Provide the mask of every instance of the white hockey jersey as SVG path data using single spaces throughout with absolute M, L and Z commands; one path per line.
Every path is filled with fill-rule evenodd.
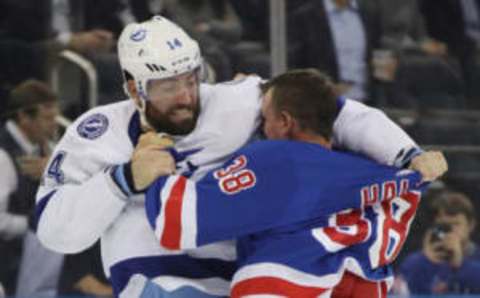
M 101 238 L 103 266 L 114 288 L 117 297 L 151 297 L 151 291 L 161 290 L 172 294 L 171 297 L 211 297 L 228 296 L 230 279 L 235 271 L 236 252 L 233 241 L 213 244 L 187 251 L 173 252 L 161 248 L 149 226 L 145 213 L 142 194 L 127 199 L 113 181 L 106 168 L 129 161 L 141 131 L 139 117 L 132 100 L 93 109 L 82 116 L 70 127 L 54 151 L 37 196 L 37 233 L 43 244 L 53 250 L 63 253 L 77 253 L 87 248 Z M 200 88 L 201 112 L 196 127 L 192 133 L 177 140 L 175 148 L 178 153 L 190 153 L 180 165 L 180 171 L 189 171 L 193 180 L 200 179 L 205 173 L 226 161 L 232 153 L 247 143 L 258 128 L 261 102 L 258 77 L 249 77 L 242 81 L 212 85 L 202 84 Z M 380 111 L 350 100 L 338 100 L 339 113 L 334 126 L 334 142 L 336 146 L 368 156 L 383 164 L 401 164 L 410 158 L 416 147 L 415 143 Z

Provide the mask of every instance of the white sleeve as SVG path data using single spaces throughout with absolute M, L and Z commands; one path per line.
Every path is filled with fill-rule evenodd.
M 122 211 L 126 204 L 126 198 L 116 186 L 106 168 L 111 165 L 113 160 L 119 160 L 115 156 L 120 146 L 113 133 L 108 131 L 96 140 L 90 140 L 82 138 L 76 132 L 76 124 L 73 124 L 67 131 L 53 153 L 37 195 L 36 204 L 37 222 L 37 234 L 41 242 L 48 248 L 61 253 L 76 253 L 84 250 L 94 244 L 114 221 Z
M 372 159 L 382 164 L 400 166 L 406 161 L 413 156 L 412 154 L 418 147 L 416 143 L 396 124 L 381 111 L 375 108 L 369 107 L 359 102 L 347 99 L 334 124 L 333 142 L 336 147 L 350 151 L 359 153 Z
M 8 213 L 8 210 L 10 195 L 16 190 L 18 181 L 17 178 L 17 173 L 13 162 L 7 152 L 0 148 L 0 226 L 0 239 L 8 240 L 25 234 L 28 228 L 28 221 L 27 216 Z

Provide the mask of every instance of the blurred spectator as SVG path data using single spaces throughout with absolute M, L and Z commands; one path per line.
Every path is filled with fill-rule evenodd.
M 4 284 L 7 295 L 12 295 L 15 287 L 22 251 L 23 238 L 26 234 L 32 221 L 35 202 L 35 195 L 41 175 L 46 165 L 51 147 L 49 143 L 56 130 L 56 124 L 55 119 L 58 114 L 57 98 L 46 85 L 38 81 L 29 80 L 16 87 L 10 94 L 6 116 L 8 120 L 0 132 L 0 185 L 3 185 L 0 189 L 0 254 L 3 259 L 0 269 L 0 281 Z
M 239 18 L 242 26 L 242 40 L 238 43 L 229 48 L 229 52 L 232 58 L 233 67 L 235 72 L 254 73 L 264 77 L 269 77 L 271 71 L 269 47 L 270 42 L 269 38 L 270 20 L 268 9 L 268 1 L 244 0 L 230 0 L 231 4 Z M 288 5 L 293 1 L 287 1 Z
M 242 25 L 243 30 L 242 35 L 243 39 L 254 41 L 268 42 L 269 34 L 269 18 L 268 3 L 267 1 L 245 0 L 230 0 L 230 1 L 238 16 Z
M 131 12 L 135 18 L 139 22 L 145 21 L 156 15 L 160 15 L 163 13 L 165 0 L 123 0 L 128 7 Z
M 477 81 L 480 77 L 480 64 L 478 61 L 478 51 L 480 43 L 480 15 L 479 11 L 480 5 L 480 0 L 445 0 L 441 1 L 429 0 L 420 0 L 421 11 L 425 18 L 427 29 L 430 35 L 434 38 L 447 44 L 449 53 L 455 56 L 460 60 L 464 77 L 467 84 L 467 92 L 470 97 L 480 97 L 480 92 Z M 477 100 L 477 107 L 479 103 Z
M 433 222 L 425 234 L 423 244 L 423 249 L 408 256 L 400 267 L 400 274 L 396 283 L 397 287 L 406 287 L 411 294 L 469 294 L 480 293 L 480 285 L 477 280 L 480 275 L 480 250 L 476 244 L 472 242 L 471 237 L 476 224 L 474 208 L 470 199 L 463 194 L 454 192 L 445 191 L 438 194 L 432 201 Z
M 0 22 L 0 50 L 11 54 L 12 59 L 0 60 L 6 69 L 16 69 L 16 59 L 22 65 L 20 53 L 15 50 L 19 48 L 27 53 L 27 61 L 34 62 L 29 68 L 42 69 L 42 76 L 38 76 L 30 71 L 21 78 L 23 80 L 33 75 L 37 78 L 47 79 L 51 66 L 55 64 L 57 55 L 61 50 L 70 49 L 85 56 L 94 63 L 98 72 L 101 99 L 107 102 L 113 101 L 108 94 L 115 94 L 117 90 L 121 90 L 122 77 L 113 48 L 115 44 L 115 39 L 125 24 L 135 19 L 122 0 L 104 0 L 100 1 L 90 0 L 75 1 L 71 0 L 25 0 L 21 1 L 7 0 L 2 4 L 6 16 Z
M 113 292 L 112 288 L 105 277 L 101 263 L 100 250 L 100 242 L 97 242 L 96 244 L 87 250 L 79 254 L 71 255 L 66 256 L 59 284 L 59 289 L 58 291 L 60 295 L 82 295 L 82 297 L 113 297 Z
M 195 39 L 199 42 L 203 54 L 216 72 L 219 81 L 228 80 L 232 79 L 233 72 L 231 61 L 227 53 L 229 47 L 239 41 L 242 33 L 242 28 L 239 20 L 233 8 L 228 0 L 165 0 L 163 5 L 165 14 L 184 29 Z
M 394 82 L 383 81 L 377 76 L 380 82 L 385 83 L 382 87 L 387 88 L 388 94 L 384 94 L 384 100 L 396 107 L 414 108 L 419 105 L 431 107 L 463 107 L 463 85 L 458 60 L 448 55 L 448 49 L 446 44 L 430 37 L 427 33 L 423 17 L 420 12 L 417 0 L 406 0 L 402 1 L 390 0 L 381 0 L 380 4 L 382 25 L 382 47 L 390 50 L 391 55 L 399 58 L 399 65 Z M 435 98 L 435 101 L 430 101 L 429 98 Z M 378 62 L 374 58 L 373 63 Z
M 319 0 L 317 1 L 310 1 L 291 13 L 288 20 L 289 38 L 288 42 L 289 48 L 289 66 L 294 68 L 315 67 L 328 74 L 339 83 L 340 90 L 345 95 L 351 98 L 363 101 L 369 98 L 370 70 L 370 63 L 373 49 L 378 48 L 380 44 L 381 30 L 377 0 Z M 391 76 L 395 71 L 395 63 L 389 62 L 387 75 Z
M 126 7 L 120 0 L 95 1 L 91 0 L 78 1 L 60 0 L 27 0 L 21 1 L 7 0 L 4 4 L 6 18 L 2 20 L 1 25 L 2 37 L 6 39 L 19 40 L 29 42 L 35 42 L 48 43 L 52 46 L 63 48 L 68 48 L 83 54 L 105 52 L 109 51 L 114 45 L 114 35 L 119 33 L 123 27 L 125 22 L 133 21 L 133 16 L 124 16 Z
M 391 0 L 383 0 L 380 2 L 382 25 L 383 28 L 382 45 L 387 48 L 394 49 L 398 51 L 409 50 L 416 50 L 430 55 L 439 56 L 444 56 L 448 53 L 446 44 L 437 40 L 430 38 L 427 33 L 423 16 L 420 12 L 417 0 L 405 0 L 401 1 Z

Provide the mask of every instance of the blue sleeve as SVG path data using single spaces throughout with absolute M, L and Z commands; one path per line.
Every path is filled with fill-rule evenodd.
M 364 207 L 385 199 L 396 197 L 399 193 L 418 183 L 420 179 L 419 173 L 399 173 L 398 169 L 376 165 L 372 162 L 315 148 L 305 147 L 305 149 L 275 143 L 274 146 L 249 146 L 248 150 L 242 151 L 222 167 L 211 172 L 197 183 L 182 176 L 172 176 L 158 180 L 148 190 L 146 196 L 147 217 L 163 247 L 174 249 L 182 249 L 191 248 L 221 240 L 233 239 L 245 235 L 292 224 L 321 218 L 346 209 Z

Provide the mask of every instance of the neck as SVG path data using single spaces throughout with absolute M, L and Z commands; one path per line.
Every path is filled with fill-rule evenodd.
M 290 139 L 292 139 L 297 141 L 301 141 L 315 144 L 319 145 L 327 149 L 331 149 L 332 147 L 331 141 L 328 140 L 322 136 L 316 134 L 304 132 L 299 132 Z
M 18 128 L 20 132 L 30 143 L 34 144 L 38 144 L 38 142 L 33 138 L 32 134 L 29 130 L 25 125 L 21 125 L 21 124 L 15 121 L 14 123 Z

